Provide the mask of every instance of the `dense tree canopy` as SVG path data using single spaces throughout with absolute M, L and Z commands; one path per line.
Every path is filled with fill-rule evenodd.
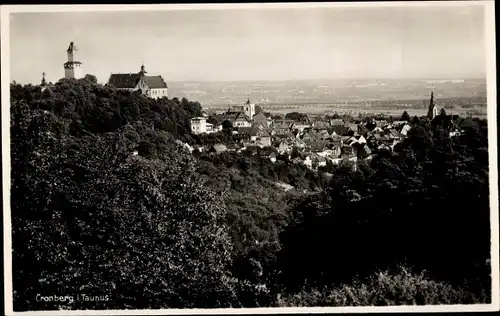
M 235 303 L 234 288 L 229 271 L 232 247 L 225 222 L 225 206 L 223 200 L 205 188 L 197 175 L 193 158 L 181 152 L 172 145 L 155 158 L 148 159 L 131 155 L 134 142 L 127 137 L 126 128 L 114 132 L 76 137 L 66 134 L 59 135 L 65 125 L 51 114 L 41 110 L 29 111 L 26 105 L 17 104 L 12 111 L 12 140 L 15 145 L 12 154 L 12 208 L 14 232 L 14 285 L 16 301 L 21 306 L 57 308 L 55 303 L 40 306 L 34 299 L 37 293 L 47 293 L 51 291 L 73 292 L 77 287 L 82 295 L 109 295 L 110 301 L 98 303 L 77 301 L 71 308 L 125 308 L 129 305 L 136 308 L 201 307 L 227 307 Z
M 487 275 L 490 246 L 487 135 L 486 121 L 470 120 L 465 135 L 455 138 L 450 138 L 442 125 L 431 126 L 427 119 L 422 119 L 411 131 L 409 137 L 391 153 L 380 154 L 369 164 L 361 165 L 355 173 L 347 169 L 336 171 L 330 187 L 304 201 L 295 208 L 296 220 L 282 233 L 282 244 L 283 250 L 281 255 L 284 283 L 292 287 L 299 288 L 306 284 L 310 286 L 322 286 L 338 282 L 346 282 L 355 274 L 371 273 L 374 268 L 402 263 L 424 270 L 428 270 L 431 276 L 459 284 L 465 278 L 469 280 L 480 280 L 486 289 L 489 282 Z
M 411 118 L 407 112 L 408 111 L 404 111 L 401 117 L 401 120 L 404 121 L 410 121 L 411 119 Z
M 294 121 L 303 122 L 308 122 L 308 118 L 307 114 L 296 112 L 290 112 L 292 113 L 288 113 L 285 115 L 285 119 L 294 120 Z

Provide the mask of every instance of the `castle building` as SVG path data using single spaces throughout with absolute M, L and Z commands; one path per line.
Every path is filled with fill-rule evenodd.
M 64 63 L 65 77 L 67 79 L 79 79 L 83 78 L 84 74 L 83 73 L 83 64 L 79 61 L 76 60 L 76 56 L 77 48 L 75 44 L 74 46 L 74 42 L 71 42 L 67 50 L 67 58 L 68 62 Z
M 153 76 L 148 76 L 144 66 L 142 64 L 140 72 L 136 73 L 123 74 L 121 73 L 111 75 L 108 81 L 108 85 L 113 86 L 119 90 L 136 91 L 140 91 L 144 95 L 155 99 L 168 96 L 168 88 L 166 83 L 161 75 Z

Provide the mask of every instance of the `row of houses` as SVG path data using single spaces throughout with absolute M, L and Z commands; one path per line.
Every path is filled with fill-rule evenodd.
M 207 134 L 219 132 L 223 129 L 224 124 L 229 123 L 233 128 L 259 126 L 262 121 L 267 127 L 269 124 L 269 119 L 262 112 L 256 113 L 256 109 L 255 104 L 251 103 L 249 99 L 244 105 L 231 107 L 224 113 L 217 115 L 198 117 L 192 118 L 190 122 L 191 124 L 191 132 L 194 134 Z M 215 122 L 210 124 L 209 120 Z
M 295 163 L 301 163 L 313 169 L 326 165 L 328 161 L 337 164 L 343 161 L 356 161 L 360 159 L 370 159 L 381 150 L 393 151 L 396 145 L 404 140 L 412 128 L 410 122 L 402 120 L 398 121 L 379 119 L 373 119 L 363 122 L 356 121 L 352 119 L 328 119 L 324 117 L 319 117 L 312 119 L 302 116 L 299 120 L 283 119 L 271 119 L 270 115 L 258 110 L 252 117 L 248 115 L 256 112 L 249 99 L 246 104 L 238 109 L 229 109 L 224 114 L 194 118 L 191 122 L 192 130 L 194 134 L 214 133 L 222 130 L 225 124 L 232 126 L 233 139 L 237 142 L 230 144 L 214 144 L 210 146 L 196 149 L 216 154 L 223 152 L 241 152 L 255 148 L 273 148 L 268 154 L 260 149 L 260 153 L 274 162 L 280 154 L 286 156 Z M 435 118 L 436 112 L 432 94 L 429 109 L 429 118 Z M 450 137 L 458 136 L 461 132 L 459 128 L 454 128 L 450 133 Z M 208 123 L 208 119 L 215 123 Z
M 337 164 L 343 161 L 357 161 L 357 159 L 371 159 L 372 155 L 380 150 L 393 150 L 395 145 L 405 138 L 411 128 L 409 122 L 405 121 L 390 122 L 382 120 L 373 120 L 365 123 L 335 119 L 326 120 L 320 119 L 310 122 L 287 120 L 271 120 L 262 113 L 257 113 L 257 119 L 252 124 L 238 125 L 233 122 L 233 139 L 238 141 L 231 144 L 216 144 L 206 147 L 200 147 L 191 149 L 217 154 L 224 152 L 241 152 L 255 148 L 274 148 L 266 157 L 275 162 L 278 155 L 286 155 L 295 163 L 301 163 L 313 169 L 326 165 L 328 160 Z M 212 124 L 206 123 L 207 128 L 215 131 Z M 200 122 L 199 127 L 206 118 L 195 118 Z M 238 118 L 240 114 L 236 113 L 234 117 Z
M 372 120 L 365 122 L 345 121 L 341 119 L 324 120 L 319 119 L 312 122 L 296 122 L 292 120 L 272 120 L 268 126 L 247 126 L 234 128 L 232 143 L 218 143 L 202 146 L 191 146 L 178 141 L 178 143 L 191 153 L 196 151 L 200 153 L 217 154 L 225 152 L 240 153 L 249 152 L 253 155 L 258 155 L 275 163 L 279 157 L 287 157 L 292 163 L 304 165 L 312 169 L 316 169 L 329 163 L 338 164 L 343 161 L 356 162 L 363 159 L 371 159 L 382 150 L 394 151 L 396 145 L 403 141 L 408 135 L 412 128 L 411 124 L 407 121 Z M 460 136 L 463 132 L 464 118 L 457 118 L 453 123 L 449 133 L 450 137 Z

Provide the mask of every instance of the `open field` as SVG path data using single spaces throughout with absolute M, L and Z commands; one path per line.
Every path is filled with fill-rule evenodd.
M 445 109 L 449 113 L 479 117 L 486 117 L 486 82 L 483 78 L 462 80 L 340 80 L 268 82 L 206 82 L 190 83 L 172 82 L 169 88 L 173 97 L 183 97 L 200 102 L 205 110 L 212 111 L 224 111 L 233 105 L 240 105 L 248 99 L 268 112 L 283 114 L 291 112 L 300 112 L 312 115 L 321 115 L 337 113 L 349 113 L 353 115 L 373 113 L 391 115 L 399 115 L 405 110 L 411 115 L 426 115 L 431 91 L 433 91 L 437 107 Z
M 396 105 L 392 104 L 383 104 L 372 105 L 351 103 L 351 104 L 340 103 L 334 104 L 291 104 L 259 105 L 264 111 L 275 114 L 284 114 L 292 112 L 298 112 L 310 115 L 331 115 L 335 113 L 340 114 L 349 114 L 355 116 L 360 114 L 364 115 L 373 114 L 382 114 L 390 116 L 399 116 L 405 111 L 412 116 L 422 116 L 427 114 L 427 108 L 428 100 L 419 100 L 410 104 L 403 100 Z M 474 101 L 467 104 L 467 100 L 461 100 L 457 103 L 451 103 L 450 100 L 444 100 L 440 103 L 438 99 L 436 102 L 439 109 L 443 107 L 448 114 L 457 114 L 463 116 L 470 116 L 482 118 L 487 118 L 487 111 L 486 102 Z M 224 111 L 228 108 L 221 106 L 219 107 L 205 107 L 210 111 Z M 452 106 L 449 104 L 460 104 L 461 106 Z
M 344 104 L 344 103 L 376 106 L 385 108 L 387 104 L 392 106 L 397 105 L 419 104 L 424 107 L 422 101 L 428 101 L 432 90 L 436 99 L 457 101 L 464 100 L 468 103 L 475 103 L 486 98 L 486 83 L 485 79 L 431 80 L 401 80 L 306 80 L 302 81 L 252 82 L 169 82 L 169 95 L 180 98 L 185 97 L 190 100 L 199 101 L 205 108 L 226 107 L 246 102 L 248 98 L 256 104 L 268 106 L 295 105 L 323 105 Z
M 371 114 L 383 114 L 389 116 L 400 116 L 406 110 L 410 116 L 423 116 L 427 114 L 427 109 L 421 108 L 408 108 L 394 109 L 372 108 L 367 109 L 358 107 L 327 107 L 329 108 L 313 106 L 296 106 L 291 108 L 263 107 L 265 111 L 278 114 L 284 114 L 292 112 L 298 112 L 313 115 L 324 115 L 337 113 L 338 114 L 349 114 L 356 116 L 360 114 L 364 115 Z M 471 115 L 476 117 L 487 118 L 487 113 L 485 109 L 471 113 L 470 109 L 454 108 L 452 113 L 464 116 Z M 450 113 L 450 109 L 446 108 L 445 109 L 449 115 Z

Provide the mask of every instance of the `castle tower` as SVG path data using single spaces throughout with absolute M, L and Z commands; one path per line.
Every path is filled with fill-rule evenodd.
M 77 61 L 75 57 L 77 50 L 77 49 L 73 42 L 71 42 L 67 50 L 67 58 L 68 62 L 64 63 L 65 74 L 65 78 L 68 79 L 78 79 L 83 78 L 83 66 L 81 62 Z

